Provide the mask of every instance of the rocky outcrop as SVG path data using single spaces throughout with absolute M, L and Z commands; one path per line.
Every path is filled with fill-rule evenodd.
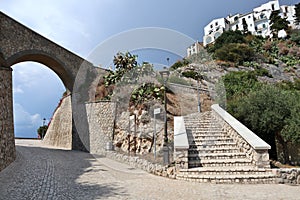
M 116 128 L 117 126 L 114 142 L 115 146 L 124 152 L 134 152 L 138 154 L 147 154 L 153 151 L 154 147 L 153 148 L 154 130 L 154 119 L 150 117 L 148 111 L 142 111 L 140 115 L 137 109 L 134 113 L 136 117 L 136 123 L 133 117 L 130 118 L 130 112 L 123 112 L 117 121 Z M 156 138 L 156 151 L 158 151 L 162 148 L 163 140 L 163 126 L 164 124 L 162 120 L 163 118 L 161 115 L 156 121 L 156 132 L 155 136 Z M 130 122 L 130 127 L 128 126 Z

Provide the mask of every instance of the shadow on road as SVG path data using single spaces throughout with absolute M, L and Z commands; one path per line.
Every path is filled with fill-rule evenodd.
M 73 151 L 24 146 L 17 146 L 17 160 L 4 170 L 0 172 L 0 199 L 6 200 L 13 199 L 95 199 L 112 197 L 121 198 L 126 198 L 127 194 L 124 188 L 118 185 L 118 183 L 112 179 L 108 169 L 100 164 L 90 154 L 78 151 Z

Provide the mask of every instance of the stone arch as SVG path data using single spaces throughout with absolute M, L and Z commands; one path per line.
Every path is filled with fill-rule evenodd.
M 53 55 L 50 55 L 49 53 L 38 50 L 26 50 L 16 53 L 8 58 L 6 62 L 7 67 L 10 67 L 15 64 L 27 61 L 31 61 L 39 63 L 44 65 L 56 73 L 63 83 L 69 93 L 72 92 L 73 86 L 73 82 L 71 77 L 67 71 L 66 71 L 64 63 L 62 62 Z
M 95 67 L 89 62 L 65 48 L 59 45 L 34 31 L 13 19 L 0 11 L 0 92 L 0 126 L 0 157 L 4 157 L 4 159 L 0 159 L 0 171 L 12 162 L 15 158 L 14 127 L 12 97 L 13 90 L 12 85 L 12 71 L 11 66 L 18 63 L 26 61 L 31 61 L 43 64 L 56 73 L 66 88 L 69 92 L 69 104 L 71 104 L 71 99 L 74 95 L 74 84 L 80 68 L 81 75 L 78 79 L 81 81 L 79 86 L 84 85 L 87 89 L 89 82 L 85 80 L 90 77 L 86 76 L 82 77 L 82 76 L 86 74 L 85 72 L 94 71 Z M 72 115 L 70 121 L 70 127 L 68 131 L 71 132 L 71 143 L 72 149 L 85 150 L 79 137 L 78 132 L 73 122 L 73 106 L 70 105 L 70 112 Z M 84 130 L 84 134 L 87 134 Z

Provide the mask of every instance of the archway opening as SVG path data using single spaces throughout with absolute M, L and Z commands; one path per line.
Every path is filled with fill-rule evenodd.
M 12 66 L 13 70 L 13 97 L 14 119 L 14 127 L 15 137 L 28 138 L 38 138 L 37 130 L 39 127 L 50 122 L 54 112 L 59 103 L 62 96 L 66 89 L 61 79 L 48 67 L 42 64 L 35 62 L 28 61 L 16 64 Z

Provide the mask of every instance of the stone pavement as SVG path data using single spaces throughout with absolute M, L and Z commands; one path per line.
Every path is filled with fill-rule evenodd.
M 97 157 L 97 160 L 91 155 L 87 153 L 76 151 L 71 151 L 64 149 L 55 149 L 42 145 L 41 141 L 27 140 L 17 140 L 17 160 L 0 173 L 0 200 L 51 199 L 55 199 L 59 200 L 70 199 L 86 200 L 93 199 L 207 199 L 211 200 L 218 199 L 288 199 L 295 200 L 300 198 L 300 186 L 278 185 L 244 185 L 234 184 L 230 185 L 204 184 L 194 183 L 168 179 L 152 175 L 124 164 L 121 164 L 106 158 Z

